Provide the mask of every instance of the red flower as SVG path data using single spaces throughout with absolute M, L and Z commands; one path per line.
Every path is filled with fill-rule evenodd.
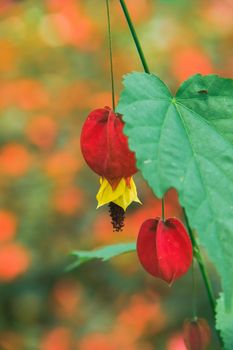
M 137 252 L 140 261 L 145 270 L 155 277 L 160 278 L 170 284 L 188 271 L 192 261 L 192 244 L 184 226 L 178 219 L 170 218 L 164 222 L 160 219 L 156 218 L 157 219 L 147 219 L 142 225 L 140 229 L 137 241 Z
M 114 113 L 115 112 L 108 107 L 93 110 L 88 116 L 83 126 L 81 134 L 81 148 L 84 158 L 91 169 L 102 177 L 107 179 L 109 183 L 113 186 L 119 182 L 121 178 L 126 178 L 130 177 L 137 172 L 134 153 L 129 150 L 127 138 L 123 133 L 123 128 L 124 124 L 122 120 L 122 116 Z
M 187 320 L 184 322 L 183 331 L 183 335 L 185 344 L 188 350 L 205 350 L 210 342 L 211 334 L 210 328 L 206 320 L 204 319 L 195 319 L 193 320 Z
M 121 114 L 116 114 L 109 107 L 93 110 L 89 115 L 83 126 L 81 134 L 81 148 L 84 158 L 91 169 L 101 176 L 100 185 L 101 185 L 96 197 L 98 202 L 97 208 L 105 204 L 109 204 L 113 227 L 117 231 L 123 230 L 124 222 L 124 215 L 126 209 L 133 201 L 141 203 L 137 196 L 137 192 L 135 184 L 133 180 L 132 175 L 137 172 L 136 165 L 135 154 L 129 150 L 127 138 L 123 133 L 124 125 Z

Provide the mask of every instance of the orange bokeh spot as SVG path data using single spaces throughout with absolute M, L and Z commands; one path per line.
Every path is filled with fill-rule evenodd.
M 198 73 L 203 74 L 208 74 L 212 73 L 212 66 L 209 57 L 203 52 L 197 48 L 191 47 L 189 48 L 181 49 L 174 53 L 174 57 L 172 63 L 172 70 L 174 75 L 180 83 L 181 82 L 186 79 L 190 76 Z
M 46 166 L 46 170 L 48 175 L 55 178 L 64 179 L 68 177 L 72 177 L 80 167 L 79 161 L 78 161 L 77 157 L 68 151 L 62 150 L 63 151 L 58 151 L 48 158 Z
M 167 344 L 166 350 L 186 350 L 186 345 L 185 347 L 184 341 L 182 335 L 178 334 L 175 334 L 171 336 Z
M 0 251 L 0 280 L 3 281 L 10 281 L 14 279 L 25 272 L 28 268 L 30 263 L 30 257 L 29 253 L 27 249 L 21 245 L 17 243 L 12 243 L 8 244 L 5 244 L 1 246 Z
M 42 85 L 38 81 L 34 80 L 26 79 L 16 80 L 3 83 L 0 86 L 0 107 L 4 108 L 8 106 L 16 105 L 18 107 L 26 110 L 30 110 L 47 107 L 49 103 L 49 98 Z
M 55 208 L 60 212 L 66 215 L 71 215 L 76 214 L 79 208 L 81 207 L 83 199 L 83 195 L 81 191 L 78 189 L 72 186 L 69 187 L 61 189 L 55 194 L 54 201 Z
M 88 81 L 79 81 L 74 83 L 67 86 L 60 90 L 59 99 L 60 103 L 59 104 L 59 108 L 58 113 L 65 116 L 71 112 L 78 109 L 84 111 L 82 110 L 93 108 L 92 101 L 93 92 L 94 88 L 93 83 L 92 83 Z
M 111 223 L 111 219 L 109 214 L 103 211 L 103 213 L 99 214 L 96 219 L 94 223 L 94 229 L 93 231 L 95 235 L 95 239 L 98 244 L 110 244 L 116 242 L 120 243 L 119 242 L 120 237 L 117 237 L 115 231 L 114 233 L 113 228 Z
M 0 349 L 3 350 L 23 350 L 24 348 L 24 341 L 23 336 L 18 333 L 14 333 L 13 331 L 2 331 L 0 334 Z
M 20 144 L 12 143 L 4 146 L 0 152 L 0 171 L 6 174 L 7 175 L 16 176 L 21 176 L 25 174 L 28 170 L 30 166 L 31 162 L 31 158 L 29 153 L 26 148 L 22 145 Z
M 60 1 L 49 0 L 48 5 L 50 11 L 55 12 L 56 16 L 50 17 L 56 29 L 59 36 L 63 42 L 76 46 L 81 49 L 89 51 L 94 50 L 99 46 L 101 41 L 99 28 L 91 18 L 85 13 L 85 9 L 82 5 L 82 2 L 78 2 L 74 0 Z
M 131 299 L 130 303 L 120 312 L 111 330 L 105 333 L 95 333 L 87 334 L 85 337 L 81 339 L 76 350 L 116 350 L 120 349 L 133 350 L 139 349 L 138 345 L 138 341 L 142 336 L 159 332 L 165 326 L 165 316 L 161 309 L 159 301 L 150 300 L 140 295 L 134 295 Z M 151 349 L 150 344 L 146 344 L 141 347 L 144 349 Z
M 60 327 L 55 329 L 54 329 L 47 334 L 42 341 L 40 348 L 40 350 L 70 350 L 71 348 L 71 335 L 70 330 L 64 327 Z
M 27 126 L 26 130 L 26 134 L 31 142 L 33 144 L 43 149 L 45 149 L 50 148 L 53 144 L 55 140 L 57 133 L 57 126 L 56 122 L 50 117 L 41 115 L 43 116 L 38 116 L 33 118 L 29 123 Z
M 1 40 L 0 43 L 0 53 L 1 51 L 0 60 L 0 72 L 4 72 L 3 73 L 11 71 L 14 67 L 14 66 L 16 59 L 17 56 L 15 47 L 9 41 Z
M 12 4 L 12 0 L 1 0 L 0 5 L 0 14 L 4 14 Z
M 166 317 L 161 308 L 160 303 L 153 300 L 148 300 L 144 297 L 140 295 L 134 295 L 131 299 L 131 301 L 127 308 L 121 311 L 118 316 L 117 321 L 115 325 L 115 334 L 118 335 L 125 333 L 129 335 L 131 339 L 136 339 L 146 332 L 150 332 L 155 333 L 161 330 L 164 326 L 166 321 Z
M 71 279 L 63 279 L 65 280 L 60 280 L 55 286 L 54 288 L 53 295 L 56 306 L 56 311 L 62 316 L 73 316 L 76 311 L 81 301 L 80 288 L 76 281 L 75 281 Z
M 112 96 L 111 92 L 98 92 L 94 94 L 92 94 L 91 102 L 91 106 L 92 104 L 93 108 L 99 108 L 99 106 L 111 106 L 112 104 Z M 116 101 L 119 99 L 117 98 L 119 97 L 115 96 Z
M 208 23 L 209 28 L 213 27 L 215 31 L 216 30 L 221 33 L 232 33 L 233 14 L 232 7 L 232 1 L 230 0 L 223 0 L 221 1 L 217 0 L 213 0 L 211 1 L 207 1 L 203 2 L 202 6 L 202 10 L 203 20 L 205 20 L 205 23 Z
M 79 346 L 78 344 L 77 350 L 118 350 L 119 348 L 112 340 L 109 334 L 94 333 L 88 335 L 80 341 Z
M 0 210 L 0 241 L 5 241 L 11 239 L 15 235 L 17 226 L 17 219 L 15 215 L 15 214 L 5 210 Z
M 16 86 L 16 102 L 24 109 L 29 110 L 47 106 L 49 102 L 49 99 L 43 87 L 38 81 L 34 80 L 26 80 L 26 79 L 18 82 Z

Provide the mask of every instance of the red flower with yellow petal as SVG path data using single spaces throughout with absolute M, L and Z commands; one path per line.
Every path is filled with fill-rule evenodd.
M 137 173 L 135 156 L 133 152 L 129 150 L 127 137 L 123 134 L 124 123 L 120 114 L 116 114 L 110 107 L 105 107 L 99 109 L 93 110 L 88 116 L 83 126 L 81 134 L 81 148 L 84 158 L 91 169 L 96 173 L 101 176 L 100 183 L 100 188 L 97 197 L 98 204 L 97 208 L 106 204 L 110 204 L 110 213 L 112 217 L 114 227 L 118 232 L 123 226 L 124 212 L 133 201 L 140 203 L 138 198 L 135 184 L 131 175 Z

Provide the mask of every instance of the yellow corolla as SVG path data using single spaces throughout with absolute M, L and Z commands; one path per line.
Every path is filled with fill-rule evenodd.
M 133 201 L 140 203 L 141 205 L 141 202 L 138 197 L 137 195 L 137 191 L 136 186 L 132 177 L 128 178 L 123 178 L 118 182 L 117 186 L 113 186 L 106 180 L 108 179 L 102 178 L 100 180 L 100 188 L 96 196 L 98 203 L 97 209 L 98 208 L 108 203 L 112 202 L 123 208 L 125 212 L 127 208 Z

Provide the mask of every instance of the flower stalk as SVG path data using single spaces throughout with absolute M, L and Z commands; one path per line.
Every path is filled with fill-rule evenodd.
M 213 315 L 214 319 L 215 317 L 215 313 L 216 303 L 213 289 L 210 280 L 207 270 L 205 266 L 204 260 L 202 255 L 198 244 L 194 234 L 189 224 L 187 216 L 185 211 L 183 207 L 183 209 L 185 221 L 193 247 L 194 257 L 195 255 L 196 260 L 198 263 L 201 274 L 205 285 L 208 297 Z M 218 337 L 219 342 L 223 347 L 223 342 L 219 332 L 216 328 L 216 332 Z M 196 306 L 195 304 L 194 315 L 195 317 L 196 310 Z
M 194 254 L 198 263 L 203 279 L 207 292 L 209 300 L 214 315 L 215 317 L 215 308 L 216 304 L 214 294 L 210 280 L 205 265 L 200 249 L 194 234 L 189 224 L 187 216 L 185 210 L 183 209 L 185 221 L 190 237 L 190 238 L 192 242 Z
M 124 0 L 119 0 L 123 11 L 127 22 L 131 33 L 135 44 L 139 55 L 145 72 L 149 74 L 150 72 L 149 67 L 146 60 L 139 40 L 137 34 L 127 7 Z
M 106 0 L 107 21 L 108 25 L 108 39 L 109 51 L 110 69 L 111 84 L 112 96 L 112 108 L 114 112 L 115 110 L 115 95 L 114 76 L 113 62 L 112 43 L 111 26 L 110 11 L 109 0 Z

